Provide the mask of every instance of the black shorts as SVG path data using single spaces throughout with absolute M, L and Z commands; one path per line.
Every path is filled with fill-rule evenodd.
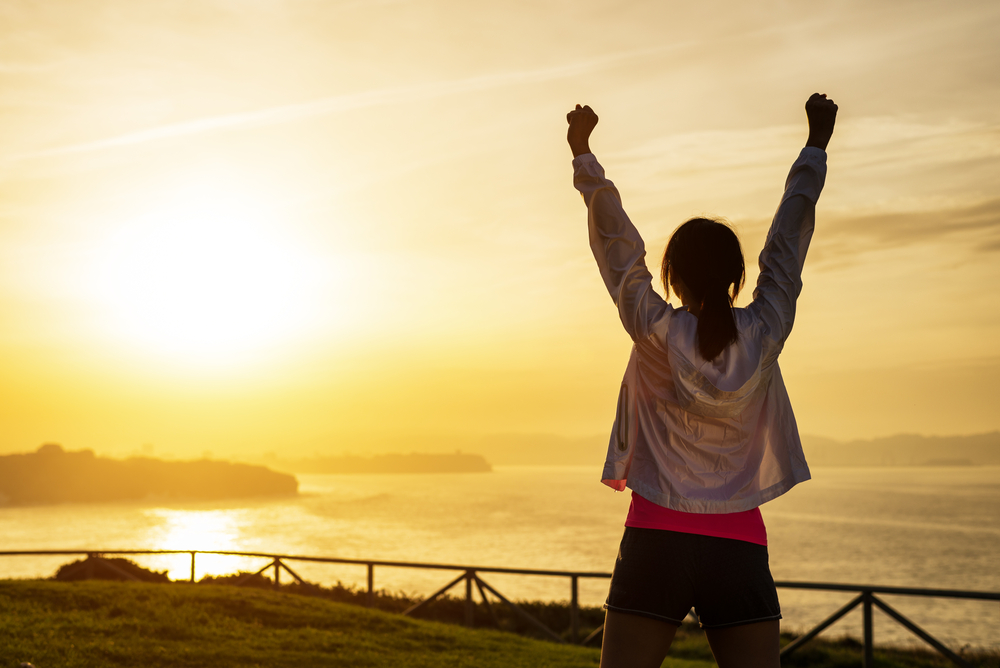
M 646 616 L 679 625 L 693 606 L 702 628 L 719 628 L 782 619 L 776 590 L 769 568 L 766 546 L 739 540 L 653 529 L 626 527 L 616 562 L 605 609 Z

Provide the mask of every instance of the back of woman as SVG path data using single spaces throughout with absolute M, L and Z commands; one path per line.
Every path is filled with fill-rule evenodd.
M 794 322 L 796 300 L 802 288 L 801 273 L 815 224 L 815 206 L 826 179 L 826 147 L 833 130 L 837 107 L 818 93 L 806 103 L 811 135 L 790 170 L 781 199 L 759 259 L 760 274 L 752 301 L 745 309 L 732 307 L 744 281 L 743 253 L 736 235 L 724 223 L 704 218 L 691 219 L 676 229 L 665 251 L 660 273 L 667 296 L 673 291 L 683 304 L 677 308 L 654 292 L 642 238 L 624 211 L 619 193 L 589 149 L 589 137 L 598 117 L 586 106 L 570 112 L 568 138 L 574 154 L 574 183 L 587 205 L 590 242 L 600 273 L 634 344 L 621 386 L 602 481 L 616 490 L 632 489 L 633 499 L 608 601 L 602 666 L 660 666 L 677 626 L 693 605 L 720 664 L 777 666 L 779 604 L 767 564 L 766 535 L 758 507 L 810 477 L 777 360 Z M 760 661 L 737 660 L 749 650 Z
M 807 148 L 795 163 L 767 243 L 760 255 L 761 272 L 753 302 L 746 309 L 732 309 L 730 299 L 717 306 L 734 322 L 735 338 L 709 359 L 698 341 L 711 307 L 694 294 L 690 297 L 702 312 L 696 317 L 689 308 L 676 309 L 652 290 L 652 277 L 641 260 L 646 250 L 620 205 L 616 190 L 595 159 L 579 158 L 574 184 L 590 201 L 591 245 L 625 328 L 636 343 L 623 382 L 603 479 L 617 489 L 630 488 L 662 506 L 689 512 L 728 513 L 757 507 L 809 478 L 792 412 L 776 360 L 792 327 L 802 267 L 814 223 L 814 207 L 825 177 L 825 152 Z M 739 249 L 735 235 L 721 223 L 698 218 L 681 226 L 670 241 L 683 260 L 677 274 L 691 266 L 704 267 L 704 261 L 685 258 L 685 241 L 710 225 L 725 230 Z M 739 260 L 733 299 L 742 282 L 742 253 Z M 728 291 L 715 285 L 725 299 Z

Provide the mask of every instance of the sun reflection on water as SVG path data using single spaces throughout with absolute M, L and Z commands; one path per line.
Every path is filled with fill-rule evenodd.
M 153 549 L 178 550 L 193 550 L 240 551 L 241 527 L 246 520 L 246 509 L 202 510 L 159 509 L 147 510 L 147 515 L 158 521 L 159 526 L 153 536 Z M 206 575 L 225 575 L 248 569 L 257 570 L 256 560 L 247 558 L 222 555 L 198 554 L 195 563 L 195 579 L 199 580 Z M 167 569 L 169 578 L 187 580 L 190 576 L 190 557 L 186 555 L 162 555 L 152 559 L 158 568 Z
M 155 509 L 148 512 L 152 516 L 161 518 L 163 522 L 158 542 L 161 549 L 186 549 L 219 550 L 234 549 L 234 540 L 238 532 L 236 515 L 241 513 L 237 510 L 194 510 Z

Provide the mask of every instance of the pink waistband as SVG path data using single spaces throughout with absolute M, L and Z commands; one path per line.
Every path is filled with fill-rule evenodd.
M 767 546 L 766 529 L 759 508 L 741 512 L 725 514 L 706 514 L 681 512 L 660 506 L 642 497 L 633 491 L 625 527 L 632 527 L 665 530 L 740 540 Z

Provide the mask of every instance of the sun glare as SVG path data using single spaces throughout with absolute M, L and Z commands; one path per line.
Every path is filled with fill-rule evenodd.
M 247 548 L 239 545 L 240 525 L 245 515 L 246 510 L 197 510 L 155 509 L 147 513 L 159 520 L 160 525 L 153 539 L 154 549 L 177 550 L 239 550 Z M 257 570 L 256 562 L 252 559 L 219 555 L 201 554 L 196 559 L 196 579 L 209 575 L 220 575 L 250 568 Z M 180 558 L 164 555 L 150 561 L 160 568 L 167 568 L 172 579 L 187 579 L 190 575 L 190 561 L 186 555 Z
M 105 244 L 97 271 L 96 295 L 106 310 L 105 326 L 115 339 L 179 360 L 205 365 L 228 364 L 287 341 L 304 332 L 311 325 L 322 272 L 319 261 L 280 229 L 280 221 L 263 206 L 244 197 L 203 186 L 178 193 L 173 199 L 120 227 Z

